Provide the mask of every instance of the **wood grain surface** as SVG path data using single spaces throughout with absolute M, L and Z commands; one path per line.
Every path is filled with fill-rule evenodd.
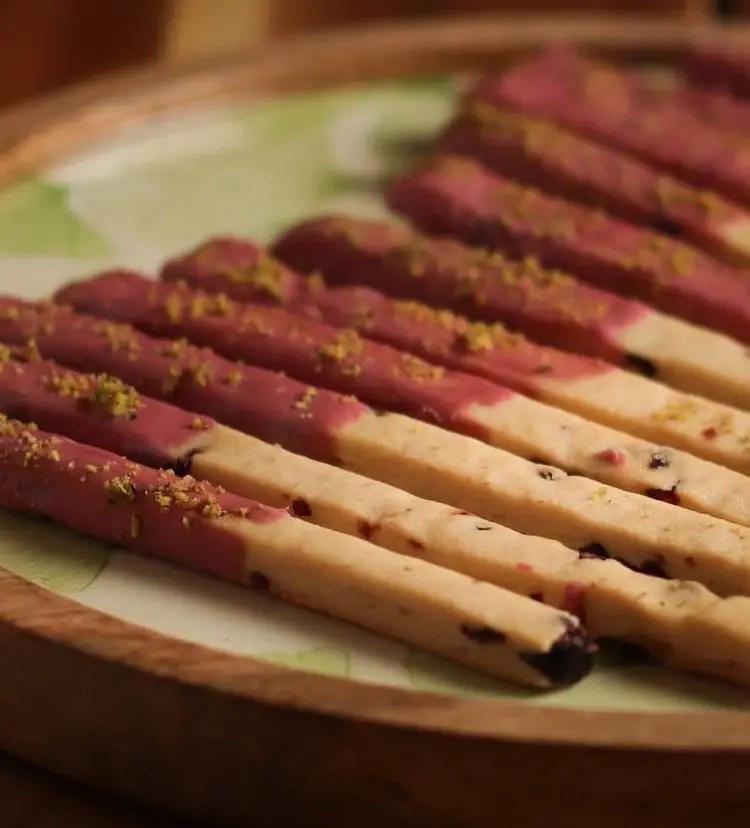
M 172 816 L 163 811 L 156 811 L 85 786 L 71 780 L 67 780 L 5 754 L 0 754 L 0 805 L 3 828 L 133 828 L 192 828 L 199 823 Z
M 0 571 L 0 663 L 4 665 L 0 682 L 0 748 L 88 785 L 215 824 L 267 826 L 403 826 L 407 828 L 450 826 L 601 826 L 746 826 L 750 799 L 746 770 L 750 761 L 750 715 L 735 713 L 675 714 L 587 712 L 418 693 L 304 674 L 184 642 L 111 618 Z M 0 175 L 8 179 L 161 112 L 192 106 L 378 77 L 498 65 L 511 54 L 561 34 L 632 59 L 670 58 L 687 38 L 713 33 L 693 28 L 591 23 L 538 24 L 487 20 L 399 26 L 321 35 L 276 46 L 251 58 L 174 74 L 138 74 L 92 85 L 19 110 L 0 121 Z

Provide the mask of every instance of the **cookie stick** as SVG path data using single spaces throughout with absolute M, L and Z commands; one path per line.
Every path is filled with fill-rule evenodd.
M 324 266 L 327 278 L 334 282 L 368 284 L 398 297 L 417 298 L 434 305 L 448 307 L 485 321 L 501 321 L 544 343 L 619 364 L 683 390 L 700 394 L 744 408 L 750 407 L 750 363 L 745 346 L 729 338 L 660 313 L 640 303 L 590 286 L 560 271 L 544 269 L 532 257 L 516 262 L 497 252 L 489 253 L 448 238 L 427 237 L 391 223 L 322 216 L 295 226 L 275 243 L 275 255 L 302 271 Z
M 376 413 L 355 400 L 291 381 L 284 376 L 244 365 L 233 366 L 206 349 L 189 349 L 184 342 L 153 341 L 125 327 L 74 314 L 68 309 L 4 300 L 0 317 L 0 340 L 24 343 L 29 335 L 35 335 L 43 353 L 80 368 L 110 371 L 151 394 L 166 395 L 184 407 L 214 416 L 224 423 L 407 490 L 425 498 L 442 501 L 529 534 L 543 534 L 576 549 L 619 558 L 638 568 L 704 582 L 716 592 L 741 593 L 749 589 L 745 560 L 750 534 L 747 529 L 650 499 L 620 491 L 529 462 L 469 438 L 396 414 Z
M 440 136 L 439 145 L 442 150 L 474 158 L 496 173 L 538 188 L 548 193 L 606 210 L 609 214 L 630 222 L 650 225 L 659 231 L 681 236 L 728 263 L 743 266 L 750 264 L 750 212 L 709 190 L 692 186 L 658 169 L 603 144 L 599 144 L 551 122 L 511 110 L 478 103 L 461 112 Z
M 405 413 L 481 439 L 494 446 L 617 486 L 745 525 L 750 525 L 750 482 L 745 476 L 673 451 L 668 461 L 659 447 L 543 404 L 473 375 L 451 371 L 401 351 L 361 338 L 353 329 L 336 328 L 275 308 L 232 302 L 224 296 L 192 290 L 182 285 L 157 284 L 136 274 L 119 271 L 71 286 L 61 295 L 82 309 L 102 314 L 116 305 L 118 318 L 128 320 L 155 334 L 182 335 L 226 355 L 273 369 L 286 370 L 296 378 L 357 396 L 368 404 Z
M 633 300 L 622 299 L 602 290 L 592 291 L 560 271 L 542 270 L 537 259 L 526 259 L 520 264 L 506 266 L 506 257 L 488 258 L 484 255 L 484 267 L 495 271 L 490 283 L 493 300 L 502 306 L 510 304 L 512 314 L 521 300 L 530 294 L 540 296 L 531 312 L 522 310 L 526 332 L 557 345 L 608 359 L 625 359 L 635 368 L 684 390 L 705 395 L 731 404 L 748 407 L 750 365 L 745 345 L 724 335 L 664 314 Z M 424 227 L 443 232 L 463 233 L 475 240 L 476 227 L 488 228 L 492 222 L 482 207 L 477 209 L 463 199 L 463 185 L 445 169 L 465 171 L 470 180 L 482 187 L 488 184 L 491 190 L 480 193 L 483 199 L 493 189 L 489 176 L 474 176 L 476 165 L 454 159 L 455 163 L 426 168 L 398 182 L 391 190 L 391 201 Z M 468 287 L 470 299 L 478 314 L 489 315 L 489 308 L 482 309 L 482 295 L 477 296 L 477 283 Z M 522 279 L 520 289 L 511 291 L 503 281 L 518 276 Z M 483 256 L 477 254 L 478 265 Z
M 502 105 L 552 120 L 644 159 L 693 183 L 707 187 L 743 204 L 750 203 L 748 140 L 745 132 L 725 128 L 680 100 L 679 93 L 674 99 L 649 89 L 634 76 L 615 66 L 590 60 L 568 48 L 551 48 L 522 61 L 502 73 L 482 78 L 468 96 L 469 100 Z
M 750 472 L 750 414 L 672 389 L 599 360 L 540 346 L 499 324 L 476 323 L 443 308 L 433 309 L 414 300 L 397 300 L 363 286 L 327 287 L 320 274 L 342 283 L 352 273 L 369 284 L 401 285 L 404 293 L 438 293 L 445 263 L 440 246 L 422 238 L 419 244 L 419 275 L 413 274 L 408 256 L 401 255 L 403 239 L 390 225 L 352 220 L 321 219 L 306 222 L 292 230 L 281 245 L 291 260 L 298 259 L 317 272 L 309 278 L 300 276 L 253 242 L 235 238 L 212 238 L 191 252 L 167 262 L 162 271 L 163 280 L 181 281 L 240 300 L 278 304 L 316 316 L 329 324 L 356 328 L 371 338 L 413 352 L 429 360 L 509 386 L 519 392 L 628 433 L 677 448 L 745 473 Z
M 366 524 L 370 538 L 382 546 L 502 586 L 588 618 L 590 631 L 596 636 L 619 637 L 647 647 L 658 656 L 667 655 L 669 663 L 745 682 L 750 662 L 750 637 L 743 623 L 743 607 L 750 606 L 750 599 L 719 599 L 694 582 L 678 583 L 632 572 L 616 562 L 584 557 L 553 541 L 525 536 L 438 503 L 431 503 L 335 467 L 295 455 L 169 405 L 142 396 L 118 380 L 102 375 L 81 374 L 38 359 L 26 364 L 11 362 L 8 350 L 0 374 L 0 411 L 21 407 L 47 430 L 62 430 L 67 437 L 95 436 L 97 448 L 127 447 L 129 454 L 191 468 L 200 477 L 225 484 L 239 494 L 297 506 L 310 522 L 355 534 Z M 161 492 L 159 505 L 169 509 L 173 496 L 179 504 L 183 488 L 171 493 Z M 154 452 L 155 430 L 167 448 L 161 458 Z M 249 577 L 251 585 L 263 587 L 266 573 Z M 716 652 L 733 654 L 725 663 L 715 657 Z M 96 466 L 80 465 L 86 476 L 96 471 Z M 726 619 L 724 626 L 716 628 L 716 614 Z M 120 482 L 115 491 L 127 495 L 128 488 Z M 197 428 L 202 440 L 197 445 L 191 431 Z M 217 510 L 214 504 L 203 515 L 208 518 Z M 140 521 L 134 524 L 142 536 Z
M 750 343 L 750 278 L 744 272 L 730 268 L 694 248 L 671 237 L 613 219 L 596 210 L 553 197 L 491 173 L 475 161 L 455 156 L 442 156 L 395 183 L 390 190 L 389 202 L 427 231 L 448 233 L 474 244 L 502 250 L 516 256 L 534 255 L 546 266 L 562 268 L 599 287 L 643 300 L 689 321 Z
M 0 503 L 7 508 L 39 514 L 95 537 L 242 583 L 284 599 L 432 651 L 494 675 L 536 687 L 555 687 L 575 682 L 588 672 L 590 645 L 576 618 L 498 587 L 431 564 L 384 550 L 363 541 L 301 521 L 285 513 L 190 478 L 141 466 L 109 452 L 49 434 L 3 417 L 0 421 Z

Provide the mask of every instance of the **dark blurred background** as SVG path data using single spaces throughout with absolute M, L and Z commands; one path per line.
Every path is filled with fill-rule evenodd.
M 557 0 L 421 0 L 0 0 L 0 106 L 4 106 L 61 86 L 115 70 L 151 63 L 178 64 L 245 50 L 279 35 L 334 25 L 389 18 L 430 17 L 476 11 L 515 14 L 576 13 L 670 16 L 677 20 L 705 21 L 715 17 L 740 17 L 750 12 L 750 0 Z

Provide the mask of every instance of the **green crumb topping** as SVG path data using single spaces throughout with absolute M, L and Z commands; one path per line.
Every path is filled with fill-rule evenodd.
M 202 387 L 206 387 L 211 379 L 213 371 L 212 365 L 209 362 L 205 361 L 192 364 L 188 370 L 196 384 Z
M 689 399 L 676 399 L 668 402 L 660 408 L 652 412 L 651 418 L 658 422 L 685 422 L 697 413 L 697 406 L 695 402 Z
M 299 410 L 308 411 L 312 403 L 318 392 L 318 389 L 312 386 L 308 386 L 305 390 L 293 403 L 293 407 Z
M 121 416 L 134 417 L 141 404 L 139 396 L 134 388 L 124 383 L 119 379 L 111 376 L 102 374 L 97 377 L 92 386 L 89 401 L 95 407 L 115 417 Z
M 232 368 L 226 375 L 222 381 L 226 384 L 235 387 L 240 385 L 243 377 L 242 372 L 239 368 Z
M 732 212 L 731 206 L 717 194 L 709 190 L 693 187 L 669 176 L 664 175 L 658 177 L 653 187 L 653 196 L 662 210 L 668 213 L 681 207 L 689 207 L 697 209 L 704 217 L 713 219 Z
M 40 361 L 42 357 L 36 341 L 33 337 L 28 339 L 25 345 L 17 349 L 16 352 L 19 358 L 26 362 L 31 362 Z
M 25 467 L 37 460 L 46 459 L 58 463 L 62 460 L 60 454 L 55 446 L 60 442 L 56 437 L 41 438 L 36 434 L 37 428 L 34 423 L 25 423 L 8 418 L 5 414 L 0 414 L 0 435 L 16 440 L 18 444 L 17 450 L 22 452 L 22 462 Z
M 492 325 L 480 322 L 474 322 L 467 325 L 465 329 L 456 333 L 456 343 L 459 348 L 470 353 L 475 353 L 494 350 L 499 347 L 515 347 L 523 343 L 524 339 L 522 335 L 515 334 L 508 331 L 501 325 Z
M 314 271 L 307 276 L 305 281 L 307 292 L 311 294 L 322 293 L 326 288 L 326 283 L 323 275 L 318 271 Z
M 260 253 L 256 262 L 234 267 L 229 267 L 222 270 L 220 275 L 235 283 L 249 285 L 259 292 L 278 301 L 283 300 L 283 288 L 284 270 L 281 264 L 265 253 Z
M 394 366 L 394 372 L 405 376 L 417 382 L 436 381 L 442 378 L 445 373 L 445 369 L 441 366 L 434 365 L 427 362 L 415 355 L 407 353 L 399 354 L 398 365 Z
M 165 373 L 162 385 L 163 394 L 167 397 L 169 397 L 173 395 L 182 378 L 184 372 L 182 367 L 178 364 L 171 364 Z
M 161 347 L 157 348 L 157 353 L 161 356 L 175 358 L 183 356 L 188 346 L 188 341 L 184 338 L 173 340 Z
M 111 322 L 101 322 L 94 326 L 94 332 L 105 338 L 110 348 L 114 352 L 125 350 L 132 354 L 138 353 L 140 347 L 140 343 L 138 338 L 138 334 L 135 329 L 128 325 Z
M 233 311 L 233 305 L 230 299 L 223 293 L 215 294 L 210 294 L 199 292 L 190 296 L 189 307 L 189 312 L 192 318 L 200 318 L 206 316 L 227 316 Z M 180 317 L 179 315 L 172 321 L 178 321 Z
M 109 498 L 114 501 L 121 501 L 132 502 L 135 500 L 136 490 L 129 475 L 121 475 L 123 476 L 114 477 L 104 482 L 104 488 Z
M 95 376 L 78 374 L 71 372 L 56 372 L 42 379 L 44 387 L 62 396 L 75 399 L 113 417 L 134 417 L 141 405 L 141 400 L 136 390 L 118 378 L 105 374 Z
M 328 360 L 341 363 L 360 354 L 364 346 L 363 342 L 356 330 L 350 329 L 344 329 L 336 334 L 332 340 L 319 346 L 318 351 L 319 356 Z
M 176 323 L 182 318 L 183 306 L 181 295 L 176 291 L 172 291 L 164 301 L 163 307 L 167 317 L 171 322 Z

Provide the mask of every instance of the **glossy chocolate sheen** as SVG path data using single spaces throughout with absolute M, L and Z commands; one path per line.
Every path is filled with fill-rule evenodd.
M 286 517 L 287 513 L 226 492 L 222 489 L 187 477 L 178 478 L 170 471 L 150 469 L 112 453 L 45 432 L 0 415 L 0 505 L 6 508 L 42 516 L 103 541 L 120 544 L 137 552 L 163 558 L 228 579 L 240 580 L 245 576 L 246 545 L 221 522 L 222 516 L 233 515 L 242 520 L 267 523 Z
M 558 199 L 494 175 L 473 160 L 454 157 L 440 157 L 394 183 L 389 194 L 389 202 L 428 232 L 453 234 L 467 242 L 504 250 L 514 256 L 534 255 L 545 265 L 570 271 L 597 286 L 649 302 L 666 311 L 750 343 L 750 278 L 681 242 L 614 219 L 598 211 Z
M 151 338 L 129 326 L 78 313 L 69 308 L 0 297 L 0 341 L 24 347 L 31 339 L 42 356 L 79 370 L 105 372 L 118 377 L 150 397 L 166 400 L 191 411 L 198 412 L 272 443 L 279 443 L 290 450 L 324 459 L 335 459 L 334 438 L 339 427 L 369 411 L 362 403 L 339 394 L 310 388 L 283 375 L 226 360 L 207 349 L 196 348 L 182 341 Z
M 0 410 L 7 416 L 37 423 L 45 430 L 65 434 L 76 440 L 85 441 L 150 466 L 186 468 L 191 455 L 204 445 L 214 424 L 212 420 L 140 395 L 120 380 L 106 375 L 80 374 L 51 362 L 35 359 L 29 362 L 20 362 L 14 359 L 11 349 L 0 346 Z
M 248 361 L 272 369 L 286 371 L 297 378 L 345 393 L 355 394 L 370 404 L 404 413 L 480 437 L 470 410 L 474 404 L 492 405 L 514 396 L 514 392 L 478 377 L 451 371 L 424 361 L 415 355 L 362 339 L 355 330 L 336 328 L 278 308 L 234 302 L 223 295 L 195 291 L 181 284 L 155 283 L 144 277 L 120 271 L 102 275 L 86 282 L 76 283 L 60 292 L 60 299 L 89 312 L 114 315 L 152 333 L 185 336 L 192 341 L 210 346 L 223 355 Z
M 711 191 L 691 186 L 647 164 L 603 144 L 596 143 L 550 122 L 507 109 L 477 103 L 460 114 L 441 136 L 440 145 L 443 150 L 473 157 L 493 171 L 559 196 L 602 208 L 611 214 L 629 221 L 644 222 L 666 232 L 685 232 L 692 238 L 710 238 L 714 230 L 735 221 L 750 221 L 750 213 Z
M 223 292 L 232 298 L 247 300 L 265 299 L 335 326 L 355 328 L 369 338 L 410 351 L 434 362 L 481 375 L 525 393 L 535 394 L 540 378 L 560 380 L 589 376 L 609 371 L 613 368 L 602 361 L 540 346 L 498 324 L 475 322 L 444 309 L 434 309 L 420 302 L 394 299 L 370 288 L 357 286 L 327 287 L 320 276 L 305 277 L 285 268 L 285 292 L 273 295 L 258 292 L 250 280 L 237 281 L 229 276 L 228 268 L 243 266 L 237 252 L 244 243 L 249 269 L 260 248 L 256 243 L 234 240 L 233 255 L 228 261 L 223 258 L 224 239 L 207 240 L 199 249 L 204 257 L 207 250 L 212 252 L 210 268 L 195 262 L 191 254 L 182 257 L 162 272 L 163 279 L 182 280 L 196 287 Z
M 525 60 L 498 75 L 482 78 L 469 95 L 470 100 L 506 105 L 525 112 L 554 120 L 653 162 L 695 183 L 715 189 L 743 203 L 750 201 L 750 156 L 747 137 L 739 131 L 723 128 L 680 100 L 649 89 L 635 76 L 617 67 L 589 60 L 567 48 L 555 47 Z
M 336 283 L 357 283 L 374 287 L 396 297 L 415 298 L 435 306 L 449 307 L 472 317 L 491 322 L 500 321 L 534 339 L 574 351 L 579 351 L 617 363 L 625 363 L 626 355 L 618 340 L 619 332 L 649 312 L 644 305 L 584 284 L 561 272 L 542 268 L 535 260 L 514 261 L 498 253 L 488 253 L 447 238 L 429 238 L 392 223 L 343 218 L 330 216 L 312 219 L 295 226 L 275 243 L 274 252 L 297 270 L 320 270 L 327 280 Z

